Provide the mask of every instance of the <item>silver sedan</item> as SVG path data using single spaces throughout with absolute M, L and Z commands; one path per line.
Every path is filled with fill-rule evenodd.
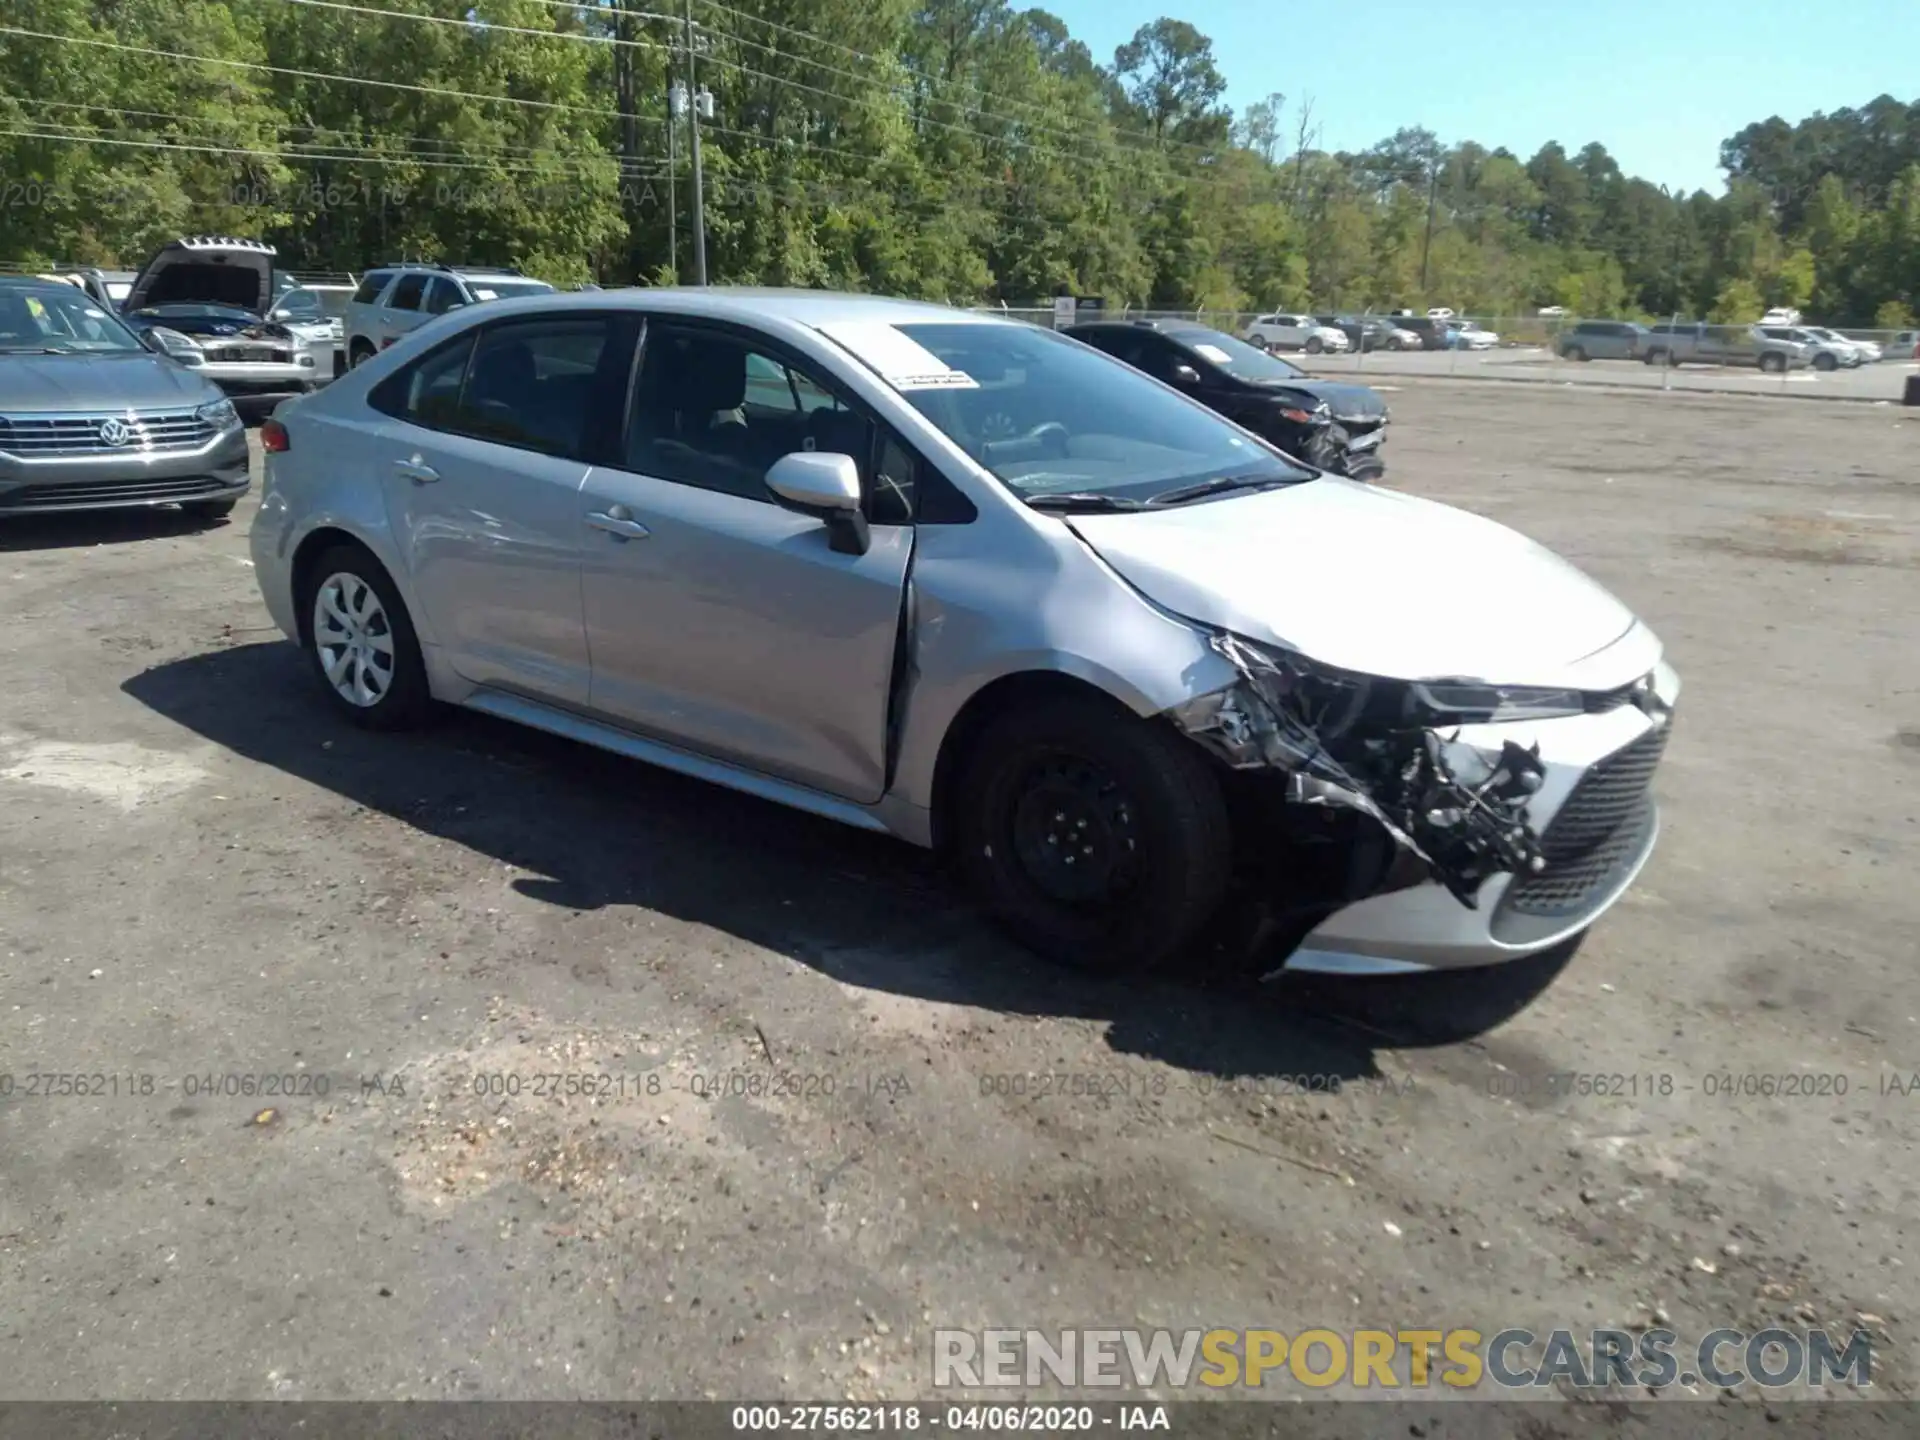
M 505 717 L 951 855 L 988 911 L 1034 951 L 1072 965 L 1113 972 L 1164 961 L 1201 943 L 1230 893 L 1269 912 L 1280 949 L 1258 963 L 1369 971 L 1483 964 L 1533 953 L 1579 934 L 1616 901 L 1652 852 L 1658 822 L 1650 791 L 1679 686 L 1655 636 L 1609 593 L 1521 535 L 1469 513 L 1317 473 L 1160 381 L 1077 341 L 1014 321 L 909 302 L 811 292 L 638 289 L 505 301 L 436 318 L 320 393 L 283 404 L 262 432 L 268 463 L 251 548 L 265 602 L 344 717 L 377 730 L 421 723 L 439 701 Z

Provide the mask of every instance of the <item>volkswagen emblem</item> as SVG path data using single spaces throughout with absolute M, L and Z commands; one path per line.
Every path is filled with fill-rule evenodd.
M 100 423 L 98 434 L 102 443 L 109 448 L 119 448 L 125 446 L 132 438 L 132 431 L 126 423 L 116 418 L 107 418 Z

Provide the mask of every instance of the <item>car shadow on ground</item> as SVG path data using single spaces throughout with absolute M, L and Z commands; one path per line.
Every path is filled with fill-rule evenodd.
M 124 509 L 0 515 L 0 553 L 127 544 L 215 531 L 231 523 L 229 517 L 207 518 L 176 508 Z
M 1374 1076 L 1377 1048 L 1449 1043 L 1499 1023 L 1533 998 L 1566 961 L 1562 956 L 1466 975 L 1417 976 L 1390 981 L 1284 977 L 1252 995 L 1246 987 L 1166 979 L 1109 981 L 1053 969 L 1003 939 L 978 917 L 929 855 L 902 844 L 489 717 L 452 709 L 432 728 L 408 734 L 368 734 L 341 721 L 328 707 L 300 652 L 288 642 L 237 645 L 156 666 L 124 682 L 124 691 L 163 716 L 234 752 L 526 872 L 515 888 L 545 903 L 580 911 L 631 905 L 720 930 L 795 959 L 848 985 L 1015 1014 L 1105 1019 L 1111 1048 L 1216 1075 Z

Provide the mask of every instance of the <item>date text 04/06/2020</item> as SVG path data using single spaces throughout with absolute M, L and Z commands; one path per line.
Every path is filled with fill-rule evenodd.
M 939 1405 L 908 1402 L 889 1404 L 761 1404 L 732 1406 L 729 1425 L 734 1432 L 905 1433 L 927 1431 L 1034 1433 L 1044 1435 L 1112 1429 L 1126 1431 L 1171 1431 L 1168 1408 L 1158 1404 L 1110 1403 L 1101 1405 L 976 1403 Z

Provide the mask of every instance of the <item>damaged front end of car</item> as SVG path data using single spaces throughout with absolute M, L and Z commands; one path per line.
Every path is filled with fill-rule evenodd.
M 1484 883 L 1498 873 L 1539 874 L 1548 862 L 1527 809 L 1545 774 L 1538 750 L 1508 741 L 1494 754 L 1458 739 L 1462 724 L 1580 712 L 1578 693 L 1492 687 L 1473 682 L 1400 682 L 1347 672 L 1219 632 L 1210 643 L 1240 673 L 1236 683 L 1176 706 L 1168 718 L 1233 771 L 1255 783 L 1266 801 L 1284 801 L 1280 817 L 1265 804 L 1266 841 L 1285 852 L 1276 874 L 1291 909 L 1304 923 L 1367 896 L 1433 879 L 1469 909 L 1477 908 Z M 1347 863 L 1300 868 L 1319 842 L 1349 848 Z

